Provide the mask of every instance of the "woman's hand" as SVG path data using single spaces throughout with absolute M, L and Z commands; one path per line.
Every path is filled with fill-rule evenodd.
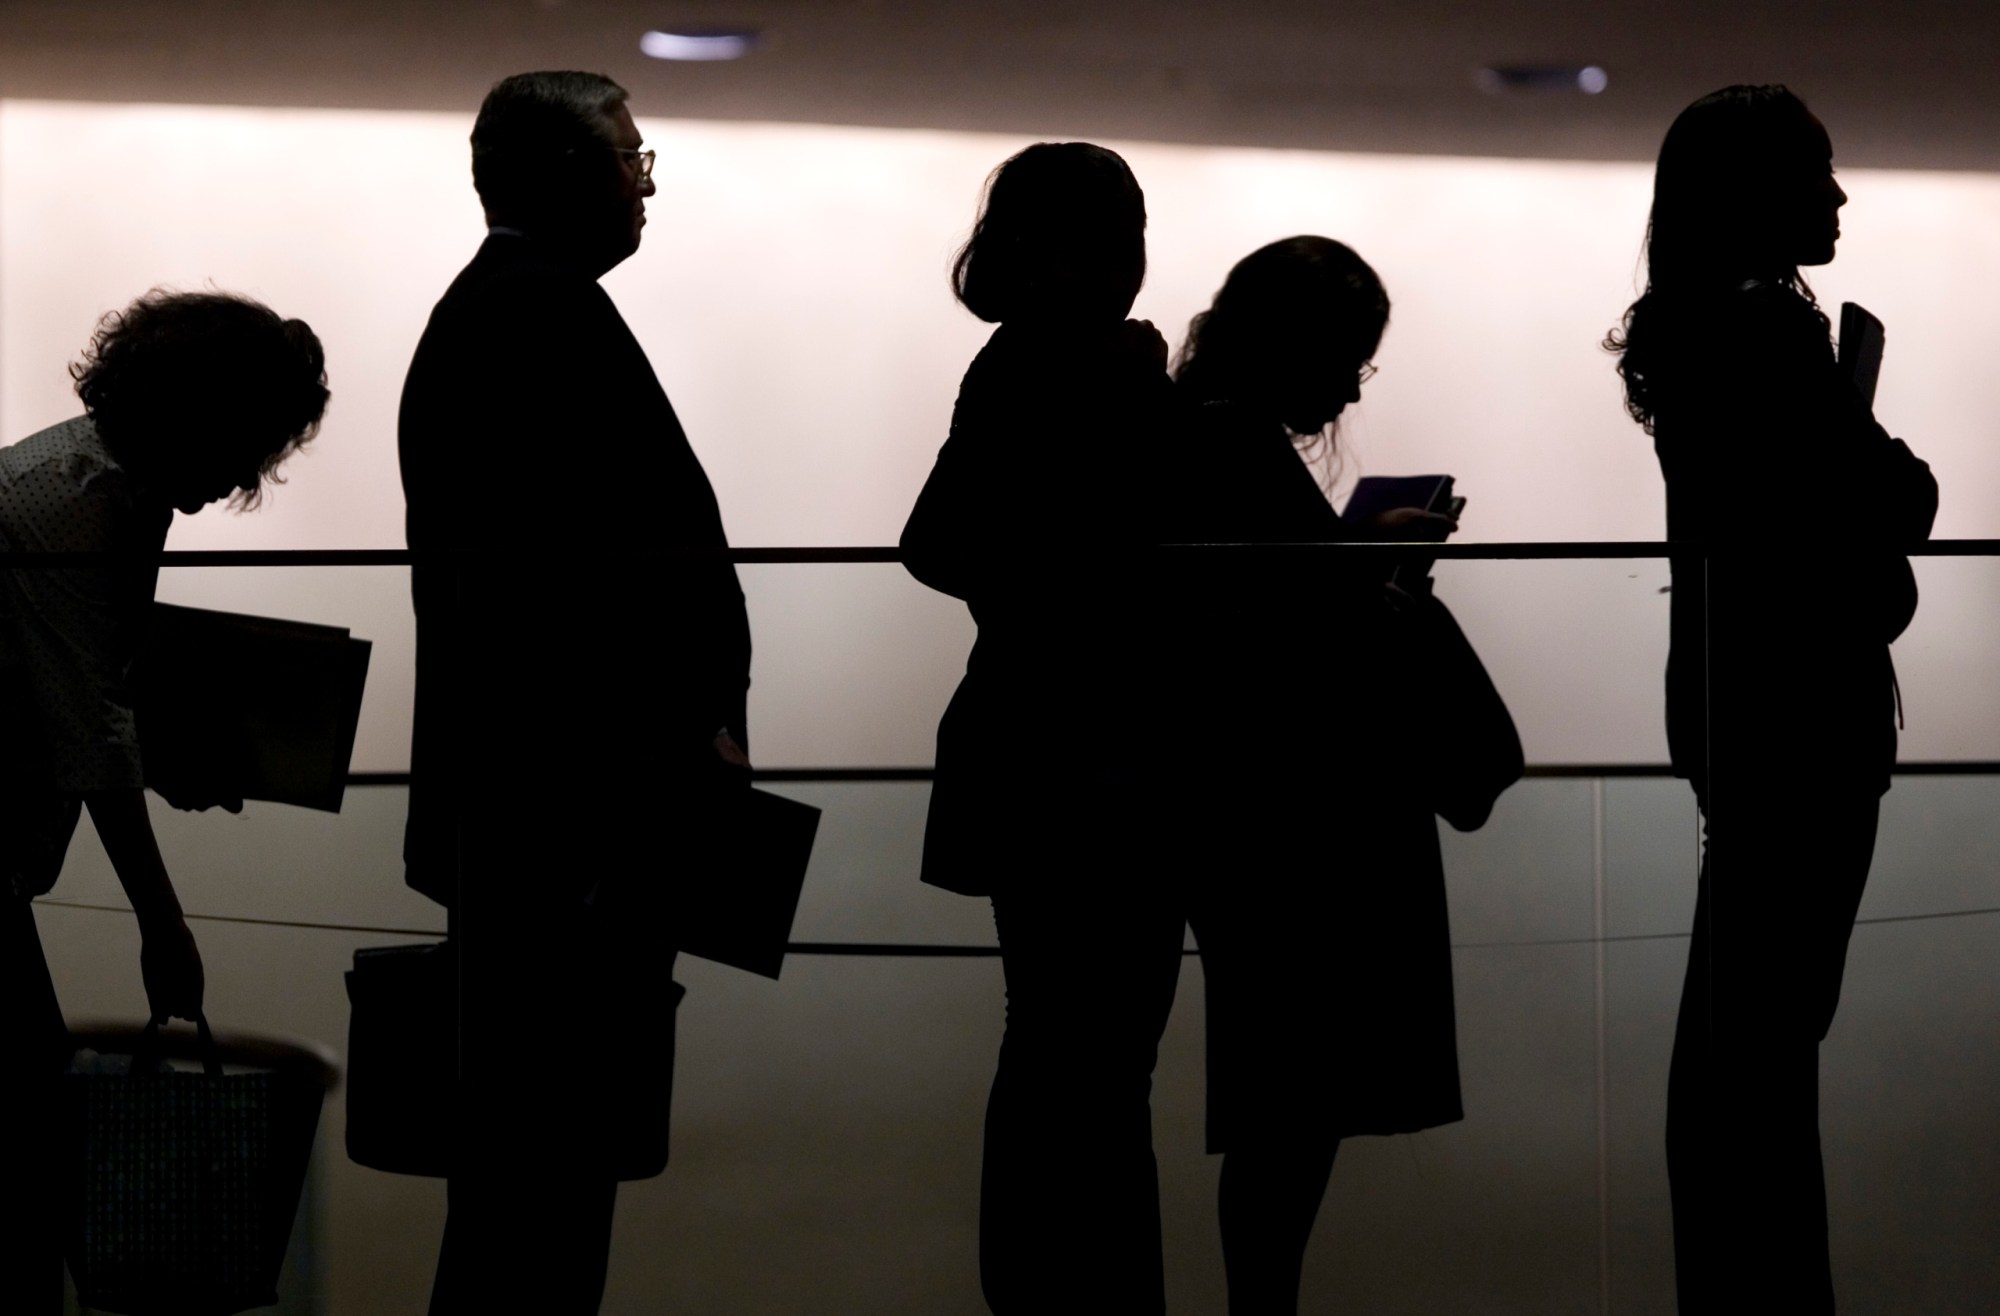
M 1406 530 L 1414 524 L 1420 533 L 1403 537 L 1432 542 L 1441 541 L 1458 528 L 1457 517 L 1414 507 L 1399 507 L 1385 510 L 1371 518 L 1367 524 L 1382 530 Z
M 177 1017 L 193 1020 L 202 1012 L 205 986 L 203 962 L 194 939 L 184 919 L 176 914 L 142 926 L 141 973 L 153 1019 Z
M 156 843 L 141 788 L 131 787 L 90 792 L 83 798 L 115 872 L 130 901 L 142 933 L 141 972 L 154 1018 L 177 1016 L 192 1019 L 201 1009 L 204 985 L 202 962 Z

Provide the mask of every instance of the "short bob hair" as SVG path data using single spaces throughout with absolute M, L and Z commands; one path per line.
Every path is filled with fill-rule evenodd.
M 1380 343 L 1390 312 L 1390 301 L 1377 273 L 1350 247 L 1323 236 L 1301 235 L 1267 244 L 1242 259 L 1232 269 L 1208 308 L 1195 316 L 1175 364 L 1175 376 L 1182 393 L 1196 402 L 1227 401 L 1250 403 L 1277 399 L 1285 389 L 1284 371 L 1327 368 L 1316 356 L 1330 338 L 1359 363 L 1372 356 Z
M 108 449 L 122 461 L 145 467 L 219 459 L 255 464 L 259 478 L 230 499 L 240 511 L 257 506 L 266 483 L 282 483 L 276 469 L 315 435 L 329 397 L 322 345 L 304 320 L 284 319 L 254 299 L 224 292 L 185 293 L 155 288 L 122 310 L 104 315 L 79 360 L 68 367 L 78 395 Z
M 625 88 L 601 74 L 572 71 L 543 71 L 511 75 L 493 86 L 483 101 L 470 137 L 474 186 L 488 215 L 498 221 L 532 217 L 562 191 L 563 173 L 569 157 L 592 147 L 608 145 L 602 122 L 629 98 Z
M 1009 158 L 990 175 L 976 227 L 953 261 L 950 278 L 957 300 L 982 321 L 997 323 L 1025 316 L 1125 314 L 1144 279 L 1146 213 L 1142 189 L 1124 160 L 1114 152 L 1087 142 L 1037 143 Z

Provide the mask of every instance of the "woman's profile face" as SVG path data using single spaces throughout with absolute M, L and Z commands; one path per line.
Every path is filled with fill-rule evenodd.
M 1811 120 L 1820 148 L 1814 155 L 1810 184 L 1806 190 L 1806 214 L 1800 223 L 1800 255 L 1797 262 L 1803 266 L 1821 266 L 1834 258 L 1834 244 L 1840 241 L 1840 209 L 1848 203 L 1848 195 L 1834 179 L 1834 145 L 1819 120 Z
M 1361 398 L 1361 382 L 1375 372 L 1370 360 L 1372 345 L 1365 350 L 1355 342 L 1353 333 L 1330 330 L 1301 345 L 1302 349 L 1284 372 L 1289 378 L 1283 390 L 1282 410 L 1287 427 L 1297 434 L 1308 434 L 1324 429 Z
M 166 448 L 174 456 L 150 472 L 149 482 L 181 513 L 194 514 L 211 504 L 234 496 L 240 490 L 257 488 L 265 459 L 283 444 L 270 444 L 268 435 L 252 430 L 238 437 L 224 439 L 215 431 L 192 439 L 182 434 Z
M 1808 115 L 1810 129 L 1796 164 L 1796 183 L 1788 226 L 1792 263 L 1801 266 L 1827 265 L 1833 258 L 1840 233 L 1838 211 L 1849 199 L 1834 177 L 1830 139 L 1819 119 Z

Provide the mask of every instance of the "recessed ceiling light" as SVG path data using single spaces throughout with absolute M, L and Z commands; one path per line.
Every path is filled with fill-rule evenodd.
M 1506 65 L 1480 68 L 1475 75 L 1475 84 L 1491 95 L 1515 92 L 1580 92 L 1590 95 L 1601 94 L 1608 87 L 1608 73 L 1599 65 Z
M 645 55 L 661 60 L 702 62 L 734 60 L 748 54 L 758 42 L 758 32 L 754 29 L 706 29 L 680 32 L 648 31 L 640 39 L 640 48 Z

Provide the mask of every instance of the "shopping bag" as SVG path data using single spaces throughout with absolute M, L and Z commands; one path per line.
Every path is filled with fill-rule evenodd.
M 449 1178 L 456 1158 L 481 1166 L 517 1153 L 521 1139 L 569 1139 L 579 1160 L 596 1160 L 617 1180 L 656 1177 L 667 1164 L 676 1010 L 686 991 L 597 919 L 585 933 L 550 934 L 543 943 L 521 948 L 523 972 L 563 998 L 564 1007 L 536 1013 L 563 1020 L 561 1029 L 529 1034 L 560 1061 L 563 1078 L 589 1122 L 566 1128 L 516 1128 L 496 1142 L 480 1114 L 498 1094 L 461 1089 L 458 951 L 453 941 L 358 949 L 345 979 L 350 1005 L 346 1108 L 346 1152 L 355 1163 L 385 1172 Z
M 64 1077 L 68 1193 L 65 1252 L 81 1306 L 132 1316 L 224 1316 L 277 1302 L 277 1282 L 304 1184 L 325 1086 L 316 1077 L 268 1070 L 224 1073 L 205 1018 L 198 1027 L 203 1071 L 186 1073 L 162 1065 L 157 1020 L 147 1026 L 124 1073 L 74 1065 Z
M 350 1007 L 345 1144 L 349 1158 L 358 1164 L 387 1172 L 438 1177 L 446 1176 L 457 1067 L 457 954 L 455 944 L 446 942 L 357 949 L 345 980 Z

